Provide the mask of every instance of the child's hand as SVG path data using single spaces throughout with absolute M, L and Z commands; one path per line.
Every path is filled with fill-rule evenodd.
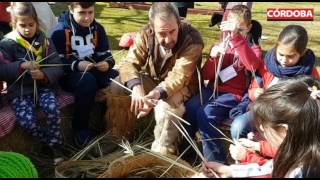
M 30 73 L 33 79 L 37 80 L 41 80 L 45 78 L 45 76 L 43 72 L 37 69 L 38 70 L 31 70 Z
M 95 65 L 94 64 L 88 61 L 81 61 L 78 65 L 79 72 L 80 71 L 85 71 L 87 69 L 88 70 L 93 69 L 91 68 Z
M 237 33 L 238 31 L 238 23 L 237 23 L 233 20 L 227 20 L 229 21 L 225 21 L 221 22 L 220 29 L 221 31 L 226 32 L 231 32 L 231 35 L 233 35 Z
M 224 54 L 225 52 L 225 50 L 222 46 L 222 44 L 218 44 L 220 45 L 216 45 L 213 47 L 212 48 L 210 53 L 210 57 L 215 58 L 219 55 L 217 54 Z
M 213 162 L 213 161 L 211 162 L 203 162 L 202 166 L 202 170 L 205 176 L 210 177 L 216 177 L 215 174 L 212 173 L 212 171 L 218 175 L 219 177 L 224 178 L 231 177 L 232 174 L 230 166 L 225 165 L 217 162 Z
M 104 72 L 108 71 L 109 67 L 109 64 L 105 61 L 101 61 L 103 62 L 96 63 L 95 66 L 99 71 Z
M 21 64 L 21 68 L 25 69 L 26 70 L 32 70 L 39 69 L 40 68 L 39 63 L 38 63 L 35 61 L 26 61 Z
M 254 151 L 260 151 L 260 144 L 261 143 L 257 142 L 244 138 L 240 138 L 238 141 L 240 144 L 249 150 Z
M 247 151 L 241 144 L 237 143 L 236 145 L 231 144 L 229 148 L 230 153 L 232 158 L 235 160 L 241 160 L 245 158 Z
M 262 94 L 264 93 L 264 89 L 262 88 L 257 88 L 254 93 L 255 98 L 257 98 Z

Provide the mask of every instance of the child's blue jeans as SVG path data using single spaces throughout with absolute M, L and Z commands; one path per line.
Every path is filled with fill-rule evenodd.
M 230 128 L 231 133 L 231 137 L 234 139 L 243 138 L 247 138 L 247 135 L 248 133 L 253 131 L 253 129 L 251 125 L 252 119 L 253 119 L 252 115 L 250 111 L 249 111 L 245 113 L 236 117 L 233 121 Z
M 203 148 L 204 157 L 209 161 L 216 161 L 224 163 L 226 162 L 226 152 L 224 149 L 224 140 L 218 139 L 223 137 L 212 125 L 218 128 L 221 123 L 226 119 L 229 118 L 229 111 L 239 103 L 239 102 L 233 94 L 229 93 L 218 93 L 217 99 L 209 99 L 213 91 L 209 88 L 204 88 L 203 95 L 204 104 L 205 105 L 201 106 L 199 96 L 193 96 L 190 100 L 186 102 L 186 111 L 185 118 L 191 125 L 191 127 L 187 128 L 191 136 L 194 137 L 195 132 L 199 129 L 201 135 Z

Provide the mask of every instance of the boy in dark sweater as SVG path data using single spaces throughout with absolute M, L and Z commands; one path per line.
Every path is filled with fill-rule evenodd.
M 118 75 L 117 71 L 112 69 L 115 63 L 113 57 L 109 48 L 107 35 L 102 25 L 95 21 L 95 2 L 72 2 L 69 6 L 69 11 L 64 13 L 59 18 L 58 26 L 52 31 L 51 37 L 64 64 L 67 64 L 64 69 L 64 75 L 60 82 L 62 86 L 66 91 L 73 92 L 75 96 L 75 114 L 72 122 L 72 126 L 75 133 L 75 140 L 77 144 L 84 145 L 90 141 L 94 136 L 94 132 L 89 129 L 89 117 L 92 105 L 93 106 L 95 97 L 98 90 L 106 87 L 110 82 L 109 78 L 114 78 Z

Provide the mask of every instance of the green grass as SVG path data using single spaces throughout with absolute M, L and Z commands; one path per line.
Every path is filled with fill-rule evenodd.
M 313 49 L 318 58 L 318 64 L 320 60 L 319 56 L 320 52 L 319 43 L 320 45 L 319 34 L 320 23 L 319 20 L 319 16 L 320 3 L 316 2 L 254 2 L 252 10 L 252 17 L 260 22 L 263 26 L 263 35 L 268 36 L 269 39 L 262 41 L 261 44 L 263 50 L 267 51 L 273 47 L 280 32 L 284 27 L 290 24 L 295 24 L 304 26 L 307 30 L 309 34 L 309 48 Z M 120 50 L 118 44 L 121 37 L 125 33 L 139 31 L 148 21 L 147 11 L 139 10 L 115 8 L 110 8 L 108 3 L 102 2 L 98 2 L 96 6 L 96 19 L 105 27 L 109 37 L 109 42 L 114 53 L 118 52 Z M 316 16 L 314 21 L 299 22 L 297 21 L 266 21 L 266 12 L 267 8 L 314 8 L 315 10 Z M 187 19 L 195 27 L 200 31 L 205 43 L 205 47 L 203 53 L 205 59 L 212 45 L 219 41 L 220 32 L 217 26 L 211 28 L 207 27 L 210 21 L 211 15 L 204 15 L 188 14 Z M 195 2 L 195 8 L 219 9 L 220 5 L 216 2 Z M 55 14 L 57 15 L 61 12 L 67 9 L 65 5 L 59 6 L 53 8 Z M 114 56 L 118 64 L 123 56 L 127 53 L 120 53 L 122 54 Z

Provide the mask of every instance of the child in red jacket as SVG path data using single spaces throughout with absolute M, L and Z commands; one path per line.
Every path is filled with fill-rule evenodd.
M 310 75 L 318 79 L 320 79 L 319 75 L 317 71 L 314 66 L 315 65 L 316 57 L 312 50 L 307 48 L 308 38 L 307 30 L 303 27 L 298 25 L 289 25 L 283 29 L 279 36 L 278 41 L 276 47 L 267 52 L 265 56 L 265 62 L 258 70 L 261 76 L 262 82 L 263 83 L 259 84 L 256 79 L 253 79 L 249 88 L 249 97 L 251 101 L 254 101 L 258 96 L 264 92 L 264 90 L 277 83 L 280 79 L 284 79 L 290 77 L 295 77 L 299 75 Z M 231 134 L 246 134 L 248 130 L 251 131 L 251 125 L 250 123 L 253 119 L 251 114 L 252 113 L 248 112 L 244 114 L 235 118 L 231 126 Z
M 205 64 L 202 70 L 202 76 L 205 80 L 209 80 L 208 86 L 203 89 L 202 95 L 204 102 L 203 106 L 200 105 L 199 96 L 192 97 L 186 104 L 186 110 L 185 119 L 192 125 L 186 127 L 191 137 L 194 137 L 195 132 L 199 129 L 203 142 L 204 157 L 209 160 L 214 160 L 222 162 L 226 162 L 226 155 L 224 150 L 222 149 L 223 145 L 221 140 L 212 140 L 212 138 L 220 138 L 221 136 L 211 125 L 217 126 L 229 117 L 229 111 L 239 103 L 242 97 L 247 91 L 247 74 L 257 69 L 260 65 L 262 63 L 260 57 L 262 53 L 260 47 L 255 45 L 250 47 L 249 43 L 246 37 L 251 27 L 251 12 L 246 6 L 240 5 L 234 7 L 229 14 L 228 21 L 221 22 L 221 30 L 224 32 L 228 32 L 230 39 L 226 39 L 222 44 L 227 46 L 221 48 L 221 45 L 215 46 L 211 49 L 210 57 Z M 219 60 L 222 60 L 222 64 L 217 83 L 218 85 L 216 93 L 214 93 L 216 74 L 216 70 Z M 224 58 L 220 58 L 222 54 L 225 54 Z M 209 97 L 214 94 L 214 98 Z
M 236 145 L 231 144 L 229 148 L 230 154 L 233 159 L 237 162 L 238 161 L 242 164 L 246 164 L 255 163 L 259 165 L 259 166 L 263 166 L 275 157 L 278 148 L 274 147 L 268 142 L 265 140 L 261 140 L 257 142 L 246 138 L 241 138 L 237 141 Z M 263 176 L 258 176 L 261 178 L 267 178 L 271 177 L 271 173 Z
M 203 162 L 203 171 L 206 176 L 211 177 L 217 174 L 222 177 L 254 177 L 268 175 L 279 178 L 288 177 L 302 178 L 319 177 L 320 174 L 318 168 L 320 160 L 319 151 L 320 147 L 319 124 L 320 120 L 319 116 L 320 108 L 320 81 L 310 76 L 302 76 L 292 78 L 287 80 L 283 80 L 267 89 L 264 93 L 260 95 L 254 103 L 250 106 L 254 119 L 255 126 L 269 143 L 258 144 L 261 146 L 252 149 L 264 149 L 269 155 L 274 156 L 271 160 L 267 160 L 266 162 L 262 162 L 256 158 L 248 159 L 256 163 L 237 164 L 227 165 L 215 162 Z M 241 143 L 251 147 L 256 147 L 250 142 L 241 141 Z

